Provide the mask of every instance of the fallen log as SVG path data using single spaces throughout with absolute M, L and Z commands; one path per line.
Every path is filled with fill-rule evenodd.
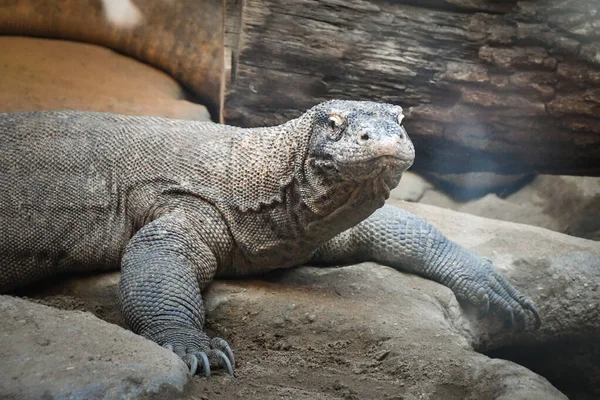
M 285 121 L 318 102 L 333 98 L 366 99 L 396 103 L 408 109 L 406 127 L 417 148 L 415 170 L 448 173 L 487 171 L 502 173 L 536 173 L 600 175 L 600 30 L 600 9 L 597 2 L 553 0 L 530 2 L 470 0 L 391 1 L 335 0 L 247 0 L 241 12 L 233 13 L 228 5 L 228 16 L 241 14 L 239 37 L 230 42 L 233 64 L 227 78 L 222 118 L 227 123 L 245 126 L 271 125 Z

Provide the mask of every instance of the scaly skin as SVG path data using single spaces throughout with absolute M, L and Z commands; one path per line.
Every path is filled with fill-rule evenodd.
M 0 216 L 4 224 L 0 234 L 0 293 L 66 271 L 121 267 L 120 305 L 133 331 L 176 352 L 192 370 L 210 375 L 211 368 L 223 367 L 232 375 L 235 362 L 230 346 L 221 338 L 210 339 L 203 331 L 204 317 L 202 291 L 214 277 L 240 276 L 313 262 L 326 263 L 376 261 L 425 276 L 451 288 L 458 297 L 479 307 L 483 316 L 491 308 L 521 329 L 529 325 L 528 311 L 534 316 L 533 329 L 540 326 L 540 316 L 531 302 L 516 291 L 489 261 L 449 241 L 424 220 L 405 211 L 382 205 L 414 158 L 414 149 L 402 125 L 401 107 L 372 102 L 332 101 L 317 105 L 298 118 L 276 127 L 243 129 L 213 123 L 73 111 L 0 114 Z

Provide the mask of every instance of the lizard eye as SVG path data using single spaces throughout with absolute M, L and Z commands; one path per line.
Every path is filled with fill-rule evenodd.
M 330 131 L 331 137 L 335 140 L 339 140 L 343 131 L 345 127 L 345 119 L 338 114 L 330 114 L 328 120 L 328 122 L 331 132 Z
M 333 114 L 329 116 L 329 124 L 331 129 L 334 129 L 341 128 L 344 122 L 344 120 L 340 115 L 336 114 Z

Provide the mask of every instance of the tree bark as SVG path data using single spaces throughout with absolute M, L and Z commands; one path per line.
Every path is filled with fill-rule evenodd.
M 503 173 L 538 173 L 600 175 L 600 4 L 592 0 L 499 1 L 483 0 L 373 1 L 355 0 L 247 0 L 243 6 L 239 38 L 227 40 L 232 60 L 222 112 L 223 121 L 234 125 L 253 126 L 277 124 L 296 116 L 318 102 L 333 98 L 374 100 L 399 104 L 407 109 L 406 127 L 417 148 L 415 170 L 448 173 L 487 171 Z M 240 15 L 232 11 L 241 2 L 229 1 L 226 8 L 229 15 Z

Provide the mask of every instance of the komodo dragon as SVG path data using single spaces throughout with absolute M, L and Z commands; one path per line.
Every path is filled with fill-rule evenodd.
M 414 148 L 402 125 L 402 108 L 390 104 L 334 100 L 317 105 L 298 118 L 278 126 L 246 129 L 212 123 L 151 117 L 139 117 L 93 112 L 63 111 L 24 112 L 0 114 L 0 260 L 0 292 L 5 292 L 65 271 L 122 268 L 119 290 L 121 311 L 133 331 L 177 353 L 194 373 L 199 369 L 208 377 L 212 368 L 224 368 L 233 375 L 234 356 L 226 340 L 210 338 L 203 332 L 205 317 L 201 292 L 214 277 L 236 277 L 309 263 L 333 264 L 371 260 L 424 276 L 450 287 L 458 298 L 477 306 L 482 316 L 491 309 L 519 329 L 539 328 L 540 317 L 532 302 L 514 289 L 489 261 L 446 239 L 438 230 L 414 214 L 383 204 L 414 160 Z

